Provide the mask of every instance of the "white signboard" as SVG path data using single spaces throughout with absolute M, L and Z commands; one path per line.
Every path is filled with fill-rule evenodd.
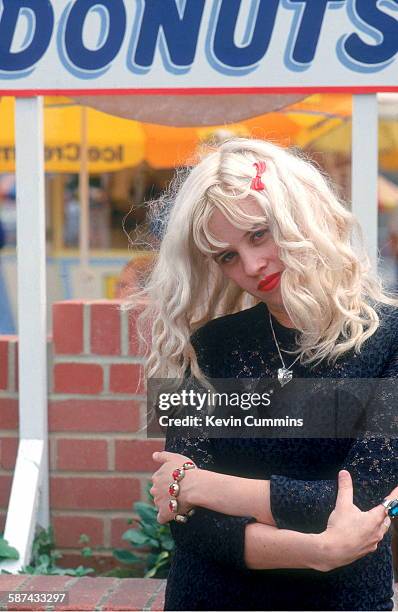
M 270 92 L 349 91 L 359 93 L 378 91 L 398 91 L 398 0 L 0 0 L 0 92 L 20 94 L 35 93 L 130 93 L 183 92 L 221 93 L 225 91 Z

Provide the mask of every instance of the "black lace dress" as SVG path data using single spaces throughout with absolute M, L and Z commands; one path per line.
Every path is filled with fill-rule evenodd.
M 176 549 L 167 583 L 165 610 L 393 610 L 391 534 L 386 535 L 375 552 L 351 564 L 326 573 L 303 569 L 248 570 L 244 560 L 244 541 L 246 524 L 255 521 L 254 517 L 234 517 L 198 507 L 187 524 L 170 523 Z M 243 477 L 269 479 L 271 484 L 271 509 L 278 528 L 318 534 L 323 531 L 336 500 L 338 471 L 344 467 L 350 472 L 354 483 L 354 502 L 363 512 L 377 505 L 398 483 L 398 439 L 393 436 L 364 436 L 360 438 L 248 438 L 216 439 L 205 436 L 176 436 L 167 434 L 166 450 L 183 454 L 193 459 L 200 468 Z M 253 308 L 213 320 L 197 331 L 192 339 L 201 368 L 209 378 L 274 378 L 280 363 L 272 335 L 267 307 L 262 302 Z M 381 324 L 376 333 L 365 342 L 359 355 L 352 352 L 339 359 L 333 367 L 322 363 L 313 369 L 295 364 L 294 376 L 377 379 L 384 378 L 398 378 L 398 310 L 384 305 L 380 310 Z M 275 332 L 282 349 L 291 350 L 296 344 L 296 331 L 282 326 L 273 318 Z M 386 408 L 393 417 L 398 414 L 398 408 L 387 395 L 379 400 L 378 411 Z M 285 360 L 290 363 L 293 359 L 288 355 Z

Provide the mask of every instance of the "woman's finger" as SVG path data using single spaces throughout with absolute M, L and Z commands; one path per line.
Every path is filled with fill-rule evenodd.
M 369 511 L 372 515 L 374 515 L 377 520 L 383 521 L 386 515 L 386 511 L 385 507 L 380 504 L 379 504 L 373 508 Z
M 152 475 L 151 477 L 152 483 L 156 477 L 157 477 L 158 473 L 159 470 L 156 470 Z
M 338 476 L 338 490 L 336 502 L 336 509 L 338 508 L 345 509 L 353 504 L 353 490 L 352 479 L 350 473 L 346 470 L 340 470 Z
M 153 460 L 159 463 L 163 463 L 171 459 L 174 453 L 171 453 L 167 451 L 156 451 L 158 452 L 154 452 L 152 456 Z
M 160 511 L 159 511 L 157 516 L 157 520 L 159 524 L 166 524 L 170 519 L 169 517 L 164 514 Z
M 398 486 L 392 490 L 389 495 L 387 495 L 386 499 L 398 499 Z

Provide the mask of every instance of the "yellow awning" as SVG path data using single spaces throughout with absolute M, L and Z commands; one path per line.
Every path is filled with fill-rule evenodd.
M 143 161 L 145 154 L 145 135 L 140 123 L 116 117 L 91 109 L 87 109 L 89 173 L 99 173 L 113 171 L 134 166 Z M 45 150 L 45 168 L 47 172 L 78 173 L 80 169 L 81 149 L 81 106 L 68 103 L 68 99 L 47 98 L 44 113 Z M 5 97 L 0 100 L 0 172 L 13 172 L 15 168 L 15 147 L 14 110 L 15 102 L 13 98 Z
M 88 139 L 89 173 L 98 173 L 133 167 L 144 160 L 155 169 L 169 168 L 190 163 L 195 157 L 199 146 L 227 133 L 234 135 L 263 138 L 285 146 L 296 146 L 324 151 L 351 154 L 351 128 L 352 96 L 337 94 L 316 94 L 281 110 L 232 124 L 196 128 L 172 127 L 143 123 L 110 115 L 87 107 L 88 123 Z M 46 171 L 76 173 L 80 168 L 80 144 L 81 106 L 65 97 L 46 97 L 44 114 L 46 157 Z M 0 172 L 12 172 L 14 168 L 14 99 L 2 98 L 0 104 Z M 396 170 L 398 166 L 398 121 L 381 118 L 379 122 L 379 150 L 381 167 L 386 170 Z

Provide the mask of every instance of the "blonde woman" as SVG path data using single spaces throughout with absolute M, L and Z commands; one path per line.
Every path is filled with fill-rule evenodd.
M 173 182 L 170 214 L 156 263 L 143 291 L 138 296 L 150 302 L 138 321 L 143 339 L 149 331 L 150 347 L 146 368 L 148 378 L 182 378 L 190 373 L 204 388 L 214 379 L 271 379 L 276 394 L 292 385 L 291 379 L 389 378 L 398 376 L 398 302 L 383 291 L 380 282 L 370 275 L 368 257 L 351 246 L 356 223 L 351 213 L 340 203 L 326 179 L 313 165 L 284 149 L 260 140 L 230 139 L 207 154 L 182 180 Z M 389 526 L 397 507 L 398 446 L 396 437 L 370 434 L 354 438 L 214 438 L 204 435 L 174 435 L 167 436 L 166 451 L 154 455 L 160 466 L 153 476 L 152 489 L 160 523 L 170 522 L 176 548 L 166 590 L 166 610 L 392 610 L 392 567 Z M 378 401 L 378 411 L 392 411 L 391 398 L 385 393 Z

